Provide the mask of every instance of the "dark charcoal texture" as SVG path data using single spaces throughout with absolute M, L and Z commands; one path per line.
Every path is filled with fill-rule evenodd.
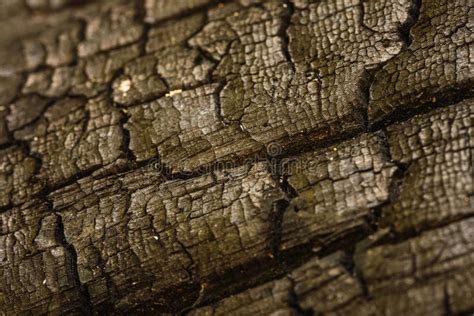
M 162 0 L 112 1 L 13 0 L 0 3 L 0 270 L 0 315 L 128 314 L 255 315 L 466 315 L 474 312 L 474 183 L 473 6 L 465 0 L 228 0 Z

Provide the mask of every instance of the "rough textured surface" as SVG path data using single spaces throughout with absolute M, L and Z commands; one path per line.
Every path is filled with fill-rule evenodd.
M 51 187 L 65 181 L 76 174 L 114 162 L 122 153 L 122 131 L 119 125 L 121 116 L 119 111 L 111 106 L 106 97 L 100 96 L 86 101 L 84 99 L 64 98 L 49 107 L 39 121 L 13 133 L 15 138 L 27 142 L 32 154 L 41 159 L 41 165 L 38 176 L 43 179 Z
M 321 260 L 314 258 L 307 263 L 287 273 L 285 277 L 272 281 L 222 300 L 213 305 L 200 308 L 190 312 L 190 315 L 248 315 L 252 314 L 267 315 L 292 315 L 318 313 L 333 315 L 355 314 L 366 315 L 374 314 L 376 310 L 366 303 L 362 288 L 341 263 L 345 255 L 337 253 L 331 258 Z
M 17 204 L 22 202 L 33 194 L 41 190 L 42 186 L 36 177 L 35 172 L 37 168 L 37 161 L 32 157 L 27 154 L 23 148 L 14 146 L 1 150 L 0 169 L 0 207 L 8 206 L 13 204 Z
M 410 47 L 392 59 L 376 74 L 375 79 L 370 91 L 371 99 L 369 106 L 369 119 L 374 123 L 383 120 L 390 120 L 393 113 L 401 113 L 415 110 L 420 107 L 429 104 L 435 105 L 440 102 L 449 102 L 453 98 L 462 98 L 464 94 L 472 94 L 473 80 L 473 30 L 474 26 L 472 21 L 473 7 L 463 0 L 437 0 L 422 2 L 417 23 L 411 30 L 410 35 L 412 41 Z
M 474 312 L 473 248 L 474 172 L 472 6 L 466 1 L 284 0 L 174 1 L 162 0 L 112 1 L 12 0 L 0 2 L 0 273 L 0 315 L 84 314 L 299 315 L 467 315 Z
M 397 232 L 420 231 L 428 227 L 435 227 L 447 222 L 470 215 L 474 210 L 473 206 L 474 186 L 474 171 L 473 167 L 474 155 L 474 144 L 473 140 L 474 132 L 474 103 L 470 100 L 462 102 L 451 107 L 433 112 L 430 116 L 418 116 L 405 123 L 389 127 L 388 134 L 391 153 L 394 162 L 401 166 L 405 175 L 399 187 L 397 200 L 382 211 L 384 216 L 384 225 L 393 227 Z
M 355 234 L 365 230 L 370 230 L 369 223 L 373 215 L 373 210 L 389 200 L 392 179 L 397 167 L 388 160 L 384 140 L 380 134 L 376 133 L 371 135 L 364 134 L 349 141 L 344 142 L 326 149 L 317 150 L 301 155 L 288 158 L 288 185 L 292 187 L 296 196 L 291 202 L 292 209 L 283 214 L 282 233 L 282 250 L 287 250 L 303 243 L 311 242 L 315 251 L 324 246 L 348 235 Z
M 473 219 L 458 222 L 423 234 L 408 241 L 361 250 L 356 253 L 356 266 L 358 270 L 355 274 L 348 267 L 347 258 L 341 253 L 320 260 L 314 259 L 287 273 L 285 277 L 272 281 L 222 300 L 212 305 L 194 310 L 190 315 L 247 315 L 251 314 L 274 315 L 322 314 L 335 315 L 392 315 L 409 314 L 424 315 L 428 314 L 443 315 L 447 313 L 459 314 L 472 308 L 471 301 L 474 289 L 472 276 L 473 266 Z M 431 297 L 428 305 L 426 297 Z
M 61 221 L 58 216 L 50 212 L 46 204 L 39 201 L 31 201 L 19 208 L 13 208 L 1 214 L 0 250 L 0 278 L 2 285 L 0 296 L 1 309 L 2 314 L 15 314 L 19 313 L 28 314 L 77 314 L 90 312 L 89 302 L 78 282 L 74 267 L 76 259 L 74 253 L 64 241 L 61 230 Z
M 398 315 L 407 313 L 422 314 L 441 314 L 446 313 L 459 314 L 472 309 L 471 300 L 474 291 L 473 274 L 473 220 L 472 218 L 434 230 L 425 232 L 418 237 L 398 243 L 374 247 L 360 254 L 360 258 L 356 255 L 358 265 L 370 296 L 373 297 L 373 303 L 382 314 Z M 426 297 L 430 297 L 430 304 L 425 303 Z
M 84 178 L 76 185 L 56 191 L 52 196 L 53 206 L 63 217 L 65 238 L 74 245 L 77 252 L 79 277 L 89 290 L 91 301 L 99 310 L 105 306 L 111 305 L 118 310 L 130 308 L 129 301 L 142 302 L 149 301 L 155 308 L 174 310 L 184 303 L 193 303 L 194 298 L 182 290 L 199 287 L 203 290 L 214 290 L 227 280 L 225 275 L 234 270 L 238 270 L 228 277 L 238 283 L 239 272 L 245 275 L 245 271 L 239 271 L 240 267 L 256 262 L 271 259 L 270 241 L 272 212 L 276 201 L 284 198 L 284 194 L 272 178 L 264 164 L 258 164 L 247 170 L 243 167 L 233 170 L 202 176 L 188 180 L 178 180 L 161 183 L 160 174 L 139 170 L 99 180 Z

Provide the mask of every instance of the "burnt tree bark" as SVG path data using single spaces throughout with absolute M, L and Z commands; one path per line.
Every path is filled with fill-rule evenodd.
M 227 1 L 193 0 L 93 1 L 13 0 L 0 3 L 0 255 L 0 315 L 81 314 L 298 315 L 448 315 L 474 313 L 474 204 L 473 147 L 474 129 L 472 4 L 465 0 L 241 0 Z

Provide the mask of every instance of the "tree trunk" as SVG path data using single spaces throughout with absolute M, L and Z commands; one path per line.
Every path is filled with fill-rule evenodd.
M 474 130 L 472 7 L 464 0 L 316 0 L 241 0 L 227 1 L 193 0 L 93 1 L 13 0 L 0 4 L 0 293 L 0 315 L 126 314 L 253 315 L 445 315 L 474 313 L 474 181 L 473 166 Z

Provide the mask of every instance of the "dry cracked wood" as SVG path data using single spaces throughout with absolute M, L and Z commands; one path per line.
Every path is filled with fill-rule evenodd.
M 427 315 L 468 314 L 474 312 L 474 168 L 474 125 L 472 5 L 464 0 L 234 0 L 224 1 L 194 0 L 172 1 L 163 0 L 111 1 L 13 0 L 0 4 L 0 202 L 0 315 L 82 314 L 299 315 Z

